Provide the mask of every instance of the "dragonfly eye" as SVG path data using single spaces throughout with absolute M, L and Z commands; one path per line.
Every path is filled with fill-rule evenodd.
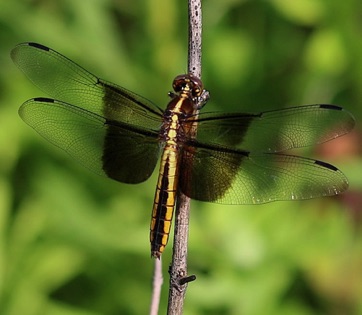
M 192 95 L 191 96 L 192 98 L 199 97 L 202 93 L 203 89 L 203 85 L 200 79 L 196 77 L 191 74 L 184 74 L 176 77 L 173 82 L 173 88 L 176 93 L 179 93 L 185 91 Z

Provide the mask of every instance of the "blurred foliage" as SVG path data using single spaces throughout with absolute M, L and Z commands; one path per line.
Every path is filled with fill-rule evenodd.
M 0 315 L 88 315 L 147 314 L 151 291 L 152 261 L 149 257 L 148 229 L 156 176 L 139 186 L 126 186 L 91 174 L 29 129 L 17 116 L 17 107 L 29 97 L 45 96 L 25 78 L 11 62 L 9 52 L 18 42 L 33 41 L 52 47 L 101 77 L 126 87 L 164 106 L 173 77 L 187 70 L 187 1 L 151 0 L 83 0 L 0 0 L 0 296 Z M 357 121 L 356 130 L 349 135 L 302 154 L 312 154 L 341 168 L 350 180 L 350 190 L 340 197 L 298 202 L 280 202 L 259 206 L 225 206 L 194 202 L 192 207 L 189 254 L 189 272 L 197 275 L 197 281 L 189 285 L 184 314 L 307 315 L 312 314 L 362 314 L 362 215 L 361 128 L 359 124 L 362 113 L 362 2 L 358 0 L 306 0 L 284 1 L 231 0 L 227 1 L 210 0 L 204 2 L 203 80 L 212 97 L 207 110 L 238 111 L 259 111 L 291 105 L 319 103 L 336 103 L 353 112 Z M 166 313 L 168 272 L 172 243 L 163 255 L 165 280 L 160 313 Z

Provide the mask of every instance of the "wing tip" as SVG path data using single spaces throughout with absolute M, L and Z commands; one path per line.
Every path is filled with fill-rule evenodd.
M 27 45 L 31 47 L 37 48 L 42 50 L 49 51 L 50 49 L 50 48 L 41 44 L 33 42 L 28 42 Z
M 337 110 L 341 111 L 344 110 L 342 107 L 336 105 L 330 104 L 319 104 L 319 107 L 324 109 Z
M 334 171 L 338 171 L 340 170 L 336 167 L 326 162 L 324 162 L 319 160 L 315 160 L 315 164 L 316 164 L 325 168 L 329 168 L 327 169 Z

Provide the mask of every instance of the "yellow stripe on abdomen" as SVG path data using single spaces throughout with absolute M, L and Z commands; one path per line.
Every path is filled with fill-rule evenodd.
M 160 171 L 157 184 L 152 214 L 150 230 L 151 252 L 152 256 L 159 258 L 163 251 L 168 241 L 172 220 L 176 196 L 178 179 L 178 154 L 177 149 L 173 146 L 165 146 L 161 160 Z

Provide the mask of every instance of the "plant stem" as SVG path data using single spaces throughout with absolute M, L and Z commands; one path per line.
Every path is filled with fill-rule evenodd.
M 187 277 L 187 253 L 188 235 L 189 223 L 190 199 L 179 191 L 178 195 L 175 216 L 175 227 L 173 249 L 172 263 L 170 269 L 170 282 L 168 306 L 168 314 L 177 315 L 182 314 L 185 295 L 188 281 L 194 280 L 194 277 Z M 201 14 L 201 0 L 188 0 L 189 24 L 188 67 L 188 72 L 200 78 L 201 76 L 201 29 L 202 25 Z

